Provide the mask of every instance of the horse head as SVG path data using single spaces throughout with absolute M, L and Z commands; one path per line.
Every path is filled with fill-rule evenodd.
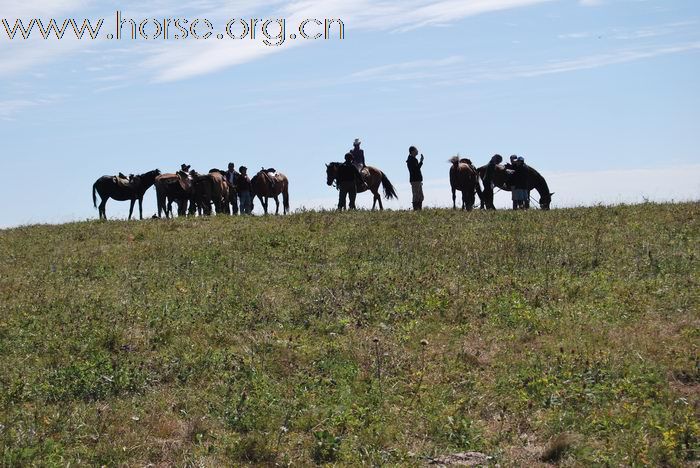
M 338 163 L 329 163 L 331 164 L 326 164 L 327 184 L 328 186 L 332 186 L 334 181 L 335 181 L 337 175 Z
M 541 196 L 539 203 L 542 210 L 549 210 L 550 208 L 551 201 L 554 194 L 555 193 L 545 193 L 545 194 Z

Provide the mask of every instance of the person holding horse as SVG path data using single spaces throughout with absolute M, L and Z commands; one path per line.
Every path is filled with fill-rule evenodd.
M 353 155 L 350 153 L 345 154 L 345 162 L 338 167 L 337 176 L 336 178 L 339 191 L 339 196 L 338 211 L 346 210 L 346 199 L 349 198 L 349 210 L 356 210 L 356 198 L 358 191 L 358 185 L 364 184 L 360 173 L 354 163 Z
M 241 166 L 239 175 L 236 179 L 236 192 L 237 190 L 240 204 L 240 211 L 242 215 L 250 215 L 252 212 L 252 206 L 251 181 L 247 174 L 247 169 L 245 166 Z
M 424 156 L 420 154 L 420 161 L 417 157 L 418 153 L 417 147 L 411 146 L 409 149 L 409 155 L 406 162 L 409 172 L 409 178 L 412 189 L 413 200 L 412 202 L 414 211 L 422 210 L 422 204 L 424 200 L 423 187 L 423 177 L 421 169 L 424 161 Z
M 527 166 L 523 157 L 518 157 L 514 166 L 514 172 L 511 179 L 511 182 L 513 186 L 512 192 L 513 208 L 514 210 L 521 209 L 525 209 L 529 208 L 529 169 Z
M 484 186 L 483 195 L 487 210 L 495 210 L 494 202 L 494 178 L 497 165 L 501 164 L 503 160 L 502 155 L 496 154 L 491 159 L 486 168 L 485 175 L 483 181 Z

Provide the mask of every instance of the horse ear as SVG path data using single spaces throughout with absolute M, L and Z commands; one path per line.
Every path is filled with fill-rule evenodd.
M 552 196 L 556 193 L 553 192 L 549 194 L 551 195 L 549 196 Z
M 327 169 L 329 166 L 329 164 L 326 164 Z

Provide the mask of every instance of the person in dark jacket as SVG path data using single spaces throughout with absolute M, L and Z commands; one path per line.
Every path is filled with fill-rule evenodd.
M 350 152 L 345 155 L 345 162 L 339 166 L 336 178 L 339 191 L 339 197 L 338 210 L 341 211 L 346 209 L 346 199 L 349 198 L 349 210 L 355 210 L 356 208 L 357 185 L 362 183 L 362 178 L 357 168 L 354 163 L 353 156 Z
M 237 180 L 239 173 L 235 170 L 235 166 L 232 162 L 228 164 L 228 169 L 225 174 L 225 178 L 229 185 L 229 201 L 231 205 L 232 211 L 231 210 L 232 215 L 237 215 L 239 211 L 237 192 L 236 188 L 237 186 Z
M 362 171 L 366 166 L 365 161 L 364 151 L 360 148 L 361 142 L 359 139 L 355 139 L 353 145 L 353 149 L 349 152 L 352 156 L 352 162 L 358 170 L 358 171 Z
M 501 155 L 495 154 L 491 159 L 486 168 L 485 175 L 483 181 L 484 188 L 483 193 L 484 201 L 488 210 L 495 210 L 494 201 L 494 182 L 493 182 L 497 165 L 502 163 L 503 159 Z
M 243 215 L 250 215 L 252 212 L 252 207 L 253 201 L 251 192 L 252 188 L 250 179 L 247 174 L 247 169 L 244 165 L 240 167 L 240 172 L 236 180 L 236 192 L 237 190 L 240 206 L 240 213 Z
M 525 162 L 523 157 L 518 157 L 514 165 L 514 172 L 512 176 L 511 181 L 513 187 L 512 190 L 513 208 L 514 210 L 521 209 L 525 209 L 528 207 L 529 195 L 529 170 Z
M 409 149 L 409 155 L 406 162 L 409 172 L 409 179 L 412 188 L 413 202 L 413 209 L 417 211 L 421 210 L 424 199 L 423 188 L 423 177 L 421 169 L 423 164 L 424 157 L 421 153 L 419 161 L 417 157 L 418 153 L 417 147 L 411 146 Z

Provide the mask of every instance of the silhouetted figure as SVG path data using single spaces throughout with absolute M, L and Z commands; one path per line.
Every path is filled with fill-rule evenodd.
M 240 206 L 240 213 L 243 215 L 250 215 L 252 212 L 252 206 L 251 181 L 247 174 L 247 169 L 245 166 L 241 166 L 239 175 L 236 180 L 236 188 L 238 195 Z
M 418 211 L 422 209 L 422 204 L 424 200 L 423 188 L 423 177 L 421 169 L 424 161 L 424 157 L 421 153 L 420 161 L 417 159 L 418 151 L 416 147 L 412 146 L 409 149 L 409 155 L 406 162 L 409 172 L 409 178 L 411 185 L 413 198 L 412 202 L 414 211 Z
M 235 166 L 232 162 L 228 164 L 228 168 L 225 174 L 226 180 L 229 186 L 229 202 L 231 205 L 231 210 L 232 215 L 237 215 L 239 211 L 237 189 L 237 180 L 239 173 L 235 170 Z
M 525 209 L 529 208 L 529 169 L 526 164 L 523 157 L 518 157 L 514 166 L 514 172 L 511 181 L 513 188 L 512 192 L 513 208 L 514 210 L 521 209 Z
M 349 198 L 349 210 L 356 210 L 356 198 L 358 190 L 358 184 L 363 184 L 361 175 L 354 163 L 353 156 L 350 152 L 345 155 L 345 162 L 338 167 L 337 175 L 336 179 L 339 191 L 339 196 L 338 211 L 346 210 L 346 199 Z
M 361 142 L 359 139 L 355 139 L 353 144 L 353 148 L 350 152 L 352 158 L 352 162 L 355 166 L 360 172 L 366 167 L 364 151 L 360 148 Z
M 494 178 L 497 165 L 503 161 L 502 155 L 496 154 L 491 159 L 486 168 L 486 172 L 483 180 L 484 188 L 482 196 L 487 210 L 495 210 L 494 201 Z

